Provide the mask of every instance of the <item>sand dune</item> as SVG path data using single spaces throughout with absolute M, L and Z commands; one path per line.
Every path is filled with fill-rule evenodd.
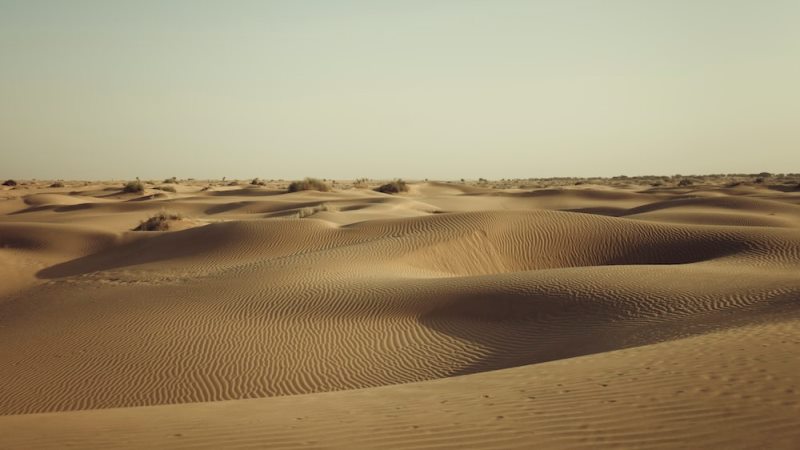
M 525 190 L 433 182 L 412 184 L 409 194 L 389 195 L 358 188 L 285 194 L 277 187 L 213 187 L 187 183 L 172 193 L 124 194 L 97 184 L 66 193 L 61 189 L 6 190 L 0 213 L 0 411 L 0 448 L 75 447 L 81 448 L 206 447 L 558 448 L 634 447 L 639 448 L 795 448 L 799 442 L 800 342 L 800 194 L 767 189 L 706 187 L 663 189 L 581 186 Z M 172 232 L 132 232 L 139 221 L 164 208 L 187 216 Z

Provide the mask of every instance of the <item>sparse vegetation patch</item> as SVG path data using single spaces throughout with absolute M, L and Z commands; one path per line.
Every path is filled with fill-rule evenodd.
M 330 186 L 323 181 L 315 178 L 305 178 L 304 180 L 298 181 L 294 181 L 288 185 L 288 192 L 295 192 L 307 190 L 315 190 L 323 192 L 327 192 L 330 191 Z
M 297 212 L 297 218 L 301 219 L 323 211 L 330 211 L 332 212 L 339 211 L 338 207 L 330 204 L 324 203 L 325 204 L 316 205 L 312 207 L 305 207 L 301 209 Z
M 394 194 L 402 192 L 408 192 L 409 189 L 407 183 L 401 179 L 397 179 L 389 183 L 382 185 L 375 189 L 375 191 L 390 194 Z
M 123 193 L 138 193 L 140 194 L 145 192 L 145 188 L 144 184 L 140 181 L 138 177 L 135 181 L 130 181 L 123 186 Z
M 160 211 L 160 212 L 141 222 L 133 231 L 167 231 L 170 226 L 170 221 L 181 220 L 185 218 L 182 214 L 174 212 Z
M 359 178 L 354 180 L 353 185 L 354 188 L 368 188 L 369 186 L 369 181 L 371 181 L 367 178 Z

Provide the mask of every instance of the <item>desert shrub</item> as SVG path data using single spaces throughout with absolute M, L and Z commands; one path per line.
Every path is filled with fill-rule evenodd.
M 137 178 L 135 181 L 130 181 L 123 186 L 123 192 L 128 193 L 144 193 L 145 187 L 143 183 Z
M 11 179 L 10 179 L 3 182 L 3 186 L 17 186 L 18 184 L 15 180 Z
M 684 187 L 685 186 L 690 186 L 694 184 L 695 183 L 691 180 L 686 178 L 679 180 L 678 186 Z
M 304 180 L 298 181 L 294 181 L 288 185 L 288 192 L 296 192 L 306 190 L 315 190 L 323 192 L 326 192 L 330 190 L 330 188 L 327 183 L 318 179 L 312 178 L 305 178 Z
M 227 183 L 227 186 L 239 186 L 239 183 L 236 181 L 232 181 Z
M 407 183 L 401 179 L 397 179 L 389 183 L 382 185 L 375 189 L 375 191 L 389 194 L 393 194 L 403 192 L 407 192 L 409 189 Z
M 367 178 L 359 178 L 354 180 L 353 185 L 354 188 L 367 188 L 369 184 L 369 179 Z
M 250 183 L 250 185 L 258 186 L 262 186 L 266 185 L 266 183 L 258 178 L 254 178 Z
M 726 187 L 731 188 L 739 186 L 743 183 L 739 181 L 735 181 L 727 184 Z
M 329 204 L 322 204 L 311 207 L 305 207 L 301 209 L 297 212 L 297 218 L 304 218 L 312 215 L 318 212 L 325 211 L 330 211 L 334 212 L 340 210 L 337 206 Z
M 165 179 L 163 182 L 164 183 L 169 183 L 173 184 L 178 183 L 178 181 L 176 177 L 174 175 L 173 177 Z
M 763 183 L 765 179 L 762 177 L 758 177 L 754 179 L 755 184 L 756 183 L 759 184 Z
M 160 212 L 141 222 L 133 231 L 165 231 L 169 229 L 169 221 L 176 220 L 181 220 L 185 217 L 182 214 L 173 212 L 161 211 Z
M 64 183 L 60 181 L 57 181 L 53 183 L 48 187 L 55 188 L 62 188 L 64 187 Z
M 171 192 L 175 194 L 176 190 L 174 186 L 164 185 L 165 186 L 160 186 L 153 188 L 155 189 L 167 192 Z
M 310 207 L 304 207 L 297 212 L 297 218 L 301 219 L 312 215 L 317 212 L 314 208 Z

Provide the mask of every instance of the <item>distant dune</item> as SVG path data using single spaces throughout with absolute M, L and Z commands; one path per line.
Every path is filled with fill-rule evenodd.
M 50 182 L 28 182 L 0 191 L 0 448 L 606 448 L 799 448 L 800 430 L 800 191 L 788 183 L 728 183 L 710 178 L 687 185 L 644 185 L 635 180 L 519 187 L 504 183 L 410 182 L 408 192 L 391 195 L 339 181 L 327 192 L 308 190 L 286 194 L 286 182 L 230 183 L 190 181 L 173 184 L 175 193 L 148 184 L 143 192 L 121 193 L 122 183 L 66 183 L 64 188 L 49 188 Z M 163 231 L 130 231 L 146 218 L 163 211 Z

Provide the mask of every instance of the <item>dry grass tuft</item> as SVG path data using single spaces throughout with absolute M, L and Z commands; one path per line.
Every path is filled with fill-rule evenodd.
M 332 212 L 339 211 L 339 207 L 329 204 L 325 203 L 311 207 L 305 207 L 301 209 L 297 212 L 296 217 L 301 219 L 315 214 L 318 212 L 328 211 Z

